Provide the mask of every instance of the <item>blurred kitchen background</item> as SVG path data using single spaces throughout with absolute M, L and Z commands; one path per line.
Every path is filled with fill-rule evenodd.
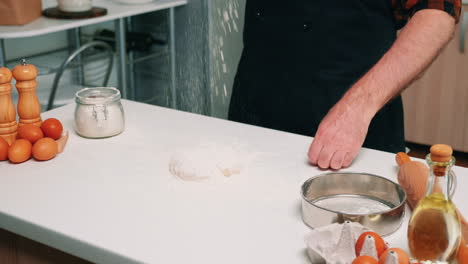
M 242 48 L 242 31 L 245 0 L 190 0 L 187 5 L 175 9 L 175 43 L 176 57 L 175 100 L 177 109 L 223 118 L 227 118 L 227 109 L 233 80 Z M 139 101 L 171 108 L 172 101 L 170 68 L 169 9 L 125 18 L 128 46 L 127 70 L 131 72 L 127 81 L 128 88 L 127 97 Z M 32 37 L 5 39 L 4 43 L 7 66 L 11 69 L 24 58 L 39 68 L 38 86 L 37 94 L 45 111 L 55 79 L 60 66 L 70 54 L 78 48 L 77 41 L 82 45 L 94 40 L 103 40 L 115 47 L 115 27 L 113 21 Z M 53 103 L 54 107 L 73 102 L 75 91 L 85 86 L 98 85 L 102 83 L 109 65 L 109 58 L 99 49 L 93 49 L 83 53 L 66 68 L 57 85 L 57 92 Z M 112 72 L 108 86 L 118 87 L 118 78 L 117 74 L 118 60 L 114 58 Z M 43 0 L 43 7 L 56 5 L 56 0 Z M 113 0 L 99 1 L 114 4 Z M 14 90 L 14 100 L 18 96 Z
M 130 73 L 126 83 L 128 87 L 126 97 L 146 103 L 222 118 L 226 118 L 233 81 L 242 49 L 242 37 L 245 0 L 189 0 L 187 4 L 176 8 L 174 13 L 175 37 L 175 79 L 171 82 L 170 18 L 168 9 L 125 18 L 127 38 L 131 40 L 127 54 L 128 63 L 126 68 Z M 468 152 L 468 106 L 468 76 L 465 72 L 468 67 L 468 58 L 466 48 L 466 28 L 468 18 L 464 15 L 459 23 L 453 40 L 421 78 L 413 83 L 404 93 L 406 138 L 412 155 L 421 157 L 428 152 L 427 145 L 438 143 L 450 144 L 457 151 L 456 155 L 461 161 L 468 160 L 465 152 Z M 94 40 L 104 40 L 115 48 L 115 24 L 110 22 L 81 27 L 77 30 L 64 31 L 32 37 L 4 40 L 6 61 L 11 69 L 23 57 L 40 68 L 38 94 L 44 109 L 48 103 L 54 80 L 60 65 L 79 46 Z M 67 67 L 57 86 L 57 94 L 53 103 L 56 107 L 73 101 L 74 92 L 81 87 L 89 85 L 97 85 L 105 75 L 109 60 L 101 50 L 95 49 L 81 55 L 74 67 Z M 112 72 L 108 86 L 118 87 L 117 58 L 114 58 Z M 56 0 L 43 0 L 43 6 L 49 6 Z M 100 3 L 110 3 L 115 0 L 95 0 Z M 460 164 L 467 166 L 468 162 Z

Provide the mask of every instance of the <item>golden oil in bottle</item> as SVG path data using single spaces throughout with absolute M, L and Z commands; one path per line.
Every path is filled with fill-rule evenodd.
M 427 161 L 431 169 L 429 174 L 426 195 L 417 205 L 412 214 L 408 228 L 408 239 L 410 251 L 413 257 L 419 261 L 439 261 L 447 263 L 451 263 L 455 261 L 461 237 L 461 227 L 459 217 L 455 206 L 452 202 L 450 196 L 450 187 L 453 174 L 449 172 L 454 163 L 451 147 L 446 145 L 440 150 L 441 145 L 434 145 L 431 149 L 431 153 L 427 157 Z
M 455 259 L 460 239 L 460 224 L 455 206 L 450 200 L 446 200 L 442 194 L 438 193 L 434 193 L 424 198 L 420 202 L 414 211 L 412 215 L 408 229 L 408 237 L 410 250 L 413 257 L 418 260 L 436 260 L 449 262 Z

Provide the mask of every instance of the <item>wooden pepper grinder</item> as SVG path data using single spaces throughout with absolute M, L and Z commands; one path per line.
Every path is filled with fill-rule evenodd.
M 11 84 L 12 76 L 12 72 L 8 68 L 2 67 L 0 69 L 0 136 L 6 140 L 10 145 L 15 141 L 17 132 L 16 112 L 11 96 L 12 87 Z
M 17 108 L 19 117 L 19 126 L 27 124 L 33 124 L 41 127 L 42 121 L 40 116 L 41 110 L 40 102 L 37 97 L 36 92 L 37 85 L 36 78 L 38 74 L 37 68 L 34 65 L 26 63 L 26 60 L 22 60 L 21 64 L 16 66 L 13 70 L 13 77 L 17 80 L 16 85 L 19 95 L 19 99 Z

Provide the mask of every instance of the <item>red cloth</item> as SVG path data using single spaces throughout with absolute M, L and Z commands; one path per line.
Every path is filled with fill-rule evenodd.
M 406 24 L 407 20 L 416 12 L 424 9 L 436 9 L 441 10 L 446 12 L 455 18 L 456 22 L 458 22 L 460 18 L 461 8 L 462 4 L 462 0 L 392 0 L 392 4 L 394 11 L 394 15 L 399 28 Z

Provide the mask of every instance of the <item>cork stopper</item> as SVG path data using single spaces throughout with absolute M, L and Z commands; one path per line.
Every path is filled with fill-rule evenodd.
M 28 63 L 23 59 L 19 65 L 15 66 L 13 70 L 13 74 L 14 78 L 18 81 L 28 81 L 36 79 L 38 72 L 37 68 L 33 65 Z
M 430 158 L 432 162 L 437 162 L 442 164 L 435 165 L 433 168 L 433 172 L 435 176 L 444 176 L 447 172 L 447 167 L 449 163 L 452 159 L 453 150 L 452 150 L 451 146 L 443 144 L 436 144 L 431 147 L 430 152 Z
M 434 144 L 430 149 L 431 156 L 431 160 L 437 162 L 449 162 L 452 158 L 453 150 L 451 146 L 444 144 Z
M 0 85 L 7 83 L 10 83 L 12 79 L 12 73 L 8 68 L 4 67 L 0 67 Z

